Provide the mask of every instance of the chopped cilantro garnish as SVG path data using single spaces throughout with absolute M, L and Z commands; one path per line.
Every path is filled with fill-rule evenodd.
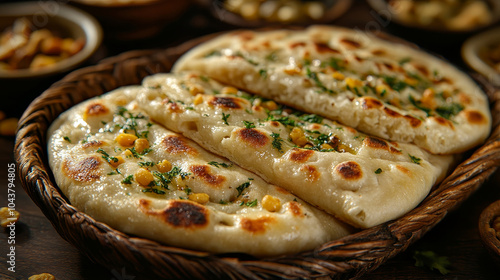
M 249 58 L 244 56 L 241 52 L 236 52 L 234 55 L 238 57 L 241 57 L 242 58 L 249 63 L 255 66 L 256 66 L 259 64 L 253 60 Z
M 226 125 L 229 125 L 227 119 L 228 121 L 228 119 L 230 116 L 230 114 L 228 114 L 222 113 L 222 119 Z
M 421 160 L 421 158 L 416 157 L 410 154 L 408 154 L 410 158 L 413 163 L 420 164 Z
M 123 182 L 121 183 L 126 184 L 132 184 L 133 176 L 134 175 L 129 175 L 121 181 Z
M 228 204 L 229 203 L 221 199 L 219 202 L 219 204 L 226 205 L 224 204 Z
M 263 69 L 261 69 L 260 71 L 259 69 L 259 74 L 262 78 L 266 78 L 267 76 L 267 70 Z
M 437 107 L 435 110 L 437 114 L 446 119 L 450 119 L 451 117 L 456 115 L 464 109 L 464 106 L 458 103 L 450 103 L 452 104 Z
M 69 137 L 68 136 L 64 136 L 63 138 L 66 142 L 71 143 L 71 141 Z
M 336 70 L 338 71 L 343 70 L 345 69 L 344 65 L 344 61 L 340 59 L 331 57 L 328 63 L 329 67 L 330 66 Z
M 206 76 L 202 75 L 200 75 L 200 79 L 205 82 L 211 81 L 210 80 L 210 78 Z
M 306 122 L 315 123 L 322 123 L 323 119 L 323 117 L 313 114 L 309 114 L 307 115 L 303 115 L 298 118 Z
M 379 169 L 375 170 L 375 174 L 381 174 L 383 172 L 381 168 L 377 168 Z
M 254 128 L 256 127 L 254 123 L 252 122 L 251 122 L 244 120 L 243 122 L 246 128 Z
M 430 115 L 431 109 L 426 107 L 422 105 L 421 101 L 417 101 L 411 94 L 409 97 L 409 99 L 410 103 L 418 109 L 419 109 L 425 112 L 427 115 L 428 116 Z
M 234 165 L 230 164 L 229 164 L 222 162 L 210 161 L 212 162 L 207 163 L 218 168 L 221 167 L 228 168 Z
M 403 58 L 399 61 L 399 65 L 403 65 L 411 61 L 411 58 L 409 57 L 405 57 L 407 58 Z
M 256 198 L 255 200 L 245 203 L 245 205 L 249 207 L 253 207 L 257 206 L 258 202 L 256 201 L 258 201 Z
M 276 52 L 272 51 L 274 52 L 272 52 L 265 57 L 266 60 L 271 61 L 276 61 L 278 58 Z
M 156 165 L 154 162 L 140 162 L 137 164 L 141 167 L 152 167 Z
M 415 260 L 415 266 L 420 267 L 426 267 L 432 270 L 437 269 L 442 275 L 446 275 L 449 271 L 447 267 L 451 264 L 447 257 L 443 256 L 438 256 L 435 252 L 431 251 L 414 251 L 413 257 Z
M 283 153 L 282 145 L 283 139 L 281 139 L 280 134 L 276 133 L 272 133 L 270 136 L 273 138 L 272 145 L 275 149 L 276 149 L 281 153 Z
M 244 190 L 249 187 L 251 183 L 249 182 L 251 181 L 248 181 L 244 183 L 237 187 L 237 191 L 238 191 L 237 197 L 241 196 Z
M 191 188 L 187 187 L 184 189 L 184 192 L 189 196 L 192 192 Z
M 206 58 L 214 56 L 220 56 L 222 55 L 220 51 L 216 50 L 214 50 L 204 56 Z
M 307 77 L 314 81 L 316 86 L 320 88 L 322 91 L 330 93 L 333 93 L 333 91 L 327 88 L 326 87 L 320 80 L 317 73 L 312 71 L 311 71 L 309 67 L 306 68 Z
M 147 193 L 151 192 L 152 193 L 159 194 L 161 195 L 166 193 L 165 191 L 150 187 L 150 188 L 143 189 L 142 192 Z
M 191 174 L 190 173 L 182 172 L 181 168 L 174 166 L 170 171 L 163 173 L 162 173 L 158 171 L 153 171 L 153 175 L 157 178 L 158 178 L 158 185 L 166 189 L 169 189 L 168 186 L 176 176 L 180 176 L 183 180 L 184 179 Z
M 400 91 L 404 89 L 409 86 L 408 84 L 404 82 L 399 80 L 395 77 L 387 76 L 383 76 L 384 81 L 393 89 L 396 91 Z
M 210 161 L 212 162 L 208 162 L 208 164 L 214 166 L 218 168 L 221 167 L 227 168 L 232 167 L 232 164 L 222 163 L 224 162 L 220 163 L 222 162 Z
M 118 158 L 109 156 L 110 155 L 101 148 L 100 147 L 97 151 L 97 152 L 102 154 L 102 158 L 106 160 L 108 163 L 113 162 L 118 162 Z

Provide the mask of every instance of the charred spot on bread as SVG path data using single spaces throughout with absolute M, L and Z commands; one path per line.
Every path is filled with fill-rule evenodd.
M 194 148 L 189 145 L 184 137 L 170 135 L 170 136 L 165 137 L 163 140 L 163 144 L 168 152 L 172 154 L 181 154 L 181 153 L 193 155 L 197 155 L 198 151 Z
M 216 175 L 212 174 L 210 167 L 206 165 L 193 165 L 189 168 L 193 175 L 201 179 L 207 184 L 211 186 L 217 187 L 221 187 L 224 182 L 226 181 L 226 177 L 225 177 L 221 175 Z
M 314 151 L 312 150 L 307 150 L 303 149 L 293 148 L 291 151 L 290 156 L 290 160 L 294 162 L 303 163 L 309 160 L 309 159 L 314 153 Z
M 95 156 L 91 156 L 84 159 L 78 162 L 74 162 L 70 160 L 64 160 L 62 168 L 63 172 L 69 177 L 77 181 L 82 182 L 89 182 L 94 181 L 100 178 L 100 174 L 99 169 L 100 165 L 102 162 L 100 158 Z
M 256 219 L 244 218 L 241 221 L 241 228 L 244 230 L 249 232 L 253 234 L 261 234 L 265 233 L 267 229 L 270 225 L 271 224 L 275 222 L 275 219 L 271 217 L 265 216 Z
M 266 146 L 270 141 L 267 135 L 254 128 L 245 128 L 239 130 L 238 133 L 239 138 L 244 142 L 252 146 L 253 147 L 257 148 Z
M 109 110 L 104 104 L 98 103 L 92 103 L 88 105 L 85 111 L 85 116 L 98 116 L 107 114 L 109 111 Z
M 481 112 L 472 110 L 465 110 L 464 113 L 467 120 L 470 124 L 483 124 L 487 123 L 487 118 Z
M 327 43 L 319 42 L 315 42 L 314 45 L 318 53 L 334 53 L 339 54 L 340 52 L 341 51 L 331 48 Z
M 243 109 L 243 107 L 241 103 L 243 102 L 240 98 L 230 97 L 220 97 L 212 96 L 208 103 L 213 106 L 218 107 L 225 109 Z
M 368 97 L 366 97 L 362 99 L 362 108 L 366 110 L 369 109 L 374 109 L 379 108 L 383 106 L 382 102 L 374 98 Z
M 318 180 L 321 174 L 317 169 L 318 168 L 312 165 L 305 165 L 301 167 L 300 170 L 305 173 L 306 179 L 308 181 L 313 182 Z
M 339 164 L 335 166 L 335 170 L 343 179 L 348 180 L 358 180 L 362 178 L 363 174 L 362 170 L 359 164 L 353 161 L 347 161 L 349 162 L 344 162 Z
M 139 202 L 140 210 L 148 215 L 154 216 L 159 218 L 171 226 L 176 228 L 193 229 L 205 227 L 209 224 L 208 217 L 208 209 L 199 204 L 188 201 L 174 200 L 169 206 L 162 210 L 151 210 L 151 201 L 142 198 Z

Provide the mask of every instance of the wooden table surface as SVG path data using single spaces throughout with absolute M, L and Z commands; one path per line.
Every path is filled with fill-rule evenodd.
M 487 180 L 480 189 L 420 240 L 409 247 L 407 251 L 393 258 L 374 271 L 365 275 L 360 279 L 500 279 L 500 270 L 481 243 L 478 230 L 478 221 L 480 213 L 491 203 L 500 199 L 500 172 L 498 171 Z M 15 228 L 15 272 L 8 271 L 8 255 L 10 251 L 9 230 L 0 230 L 0 279 L 26 279 L 31 275 L 45 272 L 53 274 L 58 280 L 103 279 L 134 279 L 139 277 L 129 272 L 126 267 L 120 270 L 110 271 L 94 263 L 65 241 L 57 234 L 49 221 L 23 190 L 17 177 L 15 199 L 16 209 L 21 213 L 21 217 Z M 102 48 L 88 64 L 92 64 L 103 58 L 129 50 L 172 46 L 188 39 L 213 32 L 232 28 L 219 22 L 201 9 L 193 7 L 190 11 L 155 37 L 141 42 L 118 43 L 105 40 Z M 50 78 L 30 84 L 30 88 L 12 86 L 11 81 L 0 81 L 0 93 L 2 97 L 0 109 L 10 116 L 19 117 L 33 99 L 62 76 Z M 332 24 L 354 27 L 361 30 L 395 32 L 386 22 L 377 17 L 364 1 L 356 1 L 355 5 L 343 16 Z M 14 162 L 13 153 L 14 137 L 0 137 L 0 207 L 7 206 L 8 165 Z M 451 264 L 447 275 L 425 268 L 415 266 L 414 251 L 431 250 L 441 256 L 447 257 Z M 419 42 L 409 34 L 404 34 L 408 40 L 412 40 L 430 51 L 443 56 L 459 67 L 464 67 L 459 54 L 461 42 L 453 44 L 425 43 Z

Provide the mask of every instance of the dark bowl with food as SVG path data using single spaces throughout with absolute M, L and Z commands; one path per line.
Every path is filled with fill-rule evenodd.
M 375 12 L 376 20 L 391 32 L 413 42 L 417 42 L 424 47 L 434 50 L 445 50 L 451 46 L 461 45 L 464 40 L 473 34 L 480 32 L 498 23 L 500 19 L 500 2 L 495 0 L 490 0 L 440 1 L 391 0 L 366 0 Z
M 124 41 L 145 39 L 153 36 L 160 32 L 166 25 L 176 20 L 189 8 L 191 1 L 187 0 L 173 1 L 175 0 L 77 0 L 71 0 L 70 4 L 83 10 L 96 17 L 102 25 L 109 39 Z
M 489 205 L 482 213 L 479 220 L 479 231 L 483 245 L 488 251 L 495 261 L 500 267 L 500 200 Z
M 199 2 L 206 6 L 211 12 L 214 17 L 223 22 L 233 26 L 250 28 L 251 27 L 279 26 L 290 25 L 305 25 L 325 23 L 331 22 L 342 15 L 349 9 L 352 4 L 353 0 L 314 0 L 310 1 L 298 0 L 266 0 L 262 1 L 254 0 L 199 0 Z
M 90 15 L 82 11 L 61 3 L 36 1 L 38 2 L 21 2 L 0 5 L 0 29 L 1 33 L 0 64 L 0 80 L 36 79 L 66 72 L 75 68 L 83 63 L 93 55 L 100 46 L 102 38 L 102 31 L 98 22 Z

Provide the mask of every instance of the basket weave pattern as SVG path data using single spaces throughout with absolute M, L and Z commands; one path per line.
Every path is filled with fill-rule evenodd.
M 240 254 L 218 255 L 166 246 L 150 240 L 129 236 L 95 220 L 71 206 L 54 182 L 47 160 L 46 149 L 47 129 L 59 114 L 76 104 L 124 85 L 139 84 L 145 76 L 161 72 L 168 72 L 177 58 L 198 42 L 192 42 L 178 47 L 165 50 L 133 51 L 104 61 L 100 64 L 75 71 L 52 86 L 33 102 L 21 118 L 15 146 L 15 155 L 24 189 L 47 217 L 61 236 L 94 261 L 110 269 L 120 269 L 125 267 L 139 278 L 150 279 L 208 279 L 293 279 L 297 278 L 344 279 L 356 278 L 376 268 L 390 258 L 403 251 L 440 221 L 479 187 L 500 166 L 500 90 L 485 86 L 490 99 L 494 123 L 493 131 L 488 140 L 455 169 L 417 208 L 401 218 L 322 245 L 314 250 L 296 254 L 264 259 L 258 259 Z M 479 78 L 480 84 L 488 84 Z

